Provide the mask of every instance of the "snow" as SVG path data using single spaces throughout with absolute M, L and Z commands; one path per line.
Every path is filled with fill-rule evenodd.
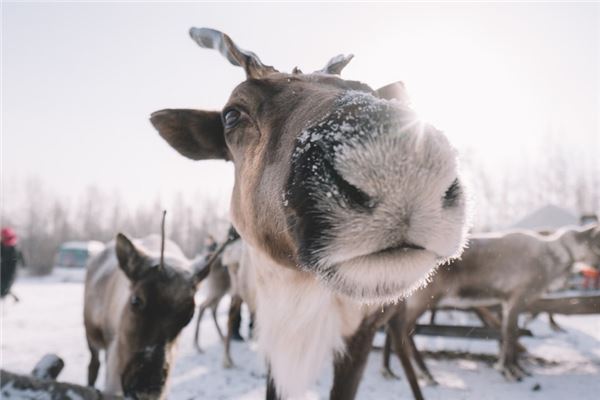
M 483 357 L 443 359 L 427 357 L 426 361 L 440 386 L 423 386 L 425 397 L 430 400 L 441 399 L 543 399 L 548 400 L 574 398 L 580 400 L 595 399 L 600 389 L 600 316 L 555 316 L 557 321 L 568 333 L 555 333 L 549 329 L 546 316 L 542 315 L 529 325 L 535 336 L 520 340 L 533 357 L 523 364 L 534 374 L 520 383 L 507 383 L 485 358 L 497 353 L 497 344 L 492 341 L 417 336 L 417 345 L 420 349 L 434 352 L 444 350 L 475 353 Z M 79 280 L 52 275 L 44 278 L 19 277 L 13 288 L 21 300 L 18 304 L 9 298 L 2 303 L 2 368 L 19 373 L 29 373 L 40 359 L 47 353 L 55 353 L 65 360 L 65 367 L 58 379 L 85 385 L 89 355 L 85 341 L 82 315 L 83 283 Z M 178 356 L 171 379 L 170 400 L 198 398 L 251 400 L 264 398 L 264 368 L 253 344 L 233 342 L 232 354 L 236 367 L 227 370 L 222 368 L 222 347 L 210 317 L 205 317 L 202 324 L 201 341 L 205 353 L 197 353 L 192 345 L 193 323 L 185 328 L 180 339 Z M 393 358 L 392 369 L 402 377 L 400 381 L 383 379 L 379 372 L 381 352 L 372 351 L 357 399 L 413 399 L 397 359 Z M 305 399 L 326 399 L 331 385 L 332 371 L 328 370 Z M 475 323 L 471 316 L 460 312 L 444 313 L 438 312 L 437 323 Z M 219 321 L 225 329 L 228 301 L 224 300 L 219 311 Z M 375 344 L 381 345 L 384 337 L 379 333 Z M 101 368 L 98 383 L 102 384 L 104 372 Z M 244 316 L 244 329 L 248 319 Z

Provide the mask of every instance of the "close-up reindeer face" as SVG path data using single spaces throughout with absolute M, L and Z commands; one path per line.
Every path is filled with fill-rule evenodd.
M 162 398 L 168 377 L 176 339 L 181 331 L 189 322 L 193 315 L 195 308 L 194 297 L 198 283 L 208 274 L 208 268 L 200 269 L 193 275 L 189 270 L 167 258 L 164 263 L 140 250 L 124 235 L 119 234 L 116 243 L 117 256 L 120 267 L 130 281 L 129 299 L 121 317 L 120 348 L 128 354 L 119 354 L 119 369 L 121 373 L 121 382 L 124 394 L 136 398 Z
M 231 218 L 242 237 L 281 265 L 313 272 L 333 290 L 362 301 L 387 301 L 396 299 L 423 283 L 438 264 L 460 253 L 464 242 L 466 221 L 465 198 L 458 170 L 456 152 L 442 133 L 420 119 L 406 104 L 403 86 L 399 83 L 375 90 L 360 82 L 344 80 L 337 76 L 352 57 L 337 56 L 322 70 L 306 75 L 297 70 L 290 74 L 282 73 L 262 64 L 256 55 L 239 49 L 226 35 L 213 30 L 192 28 L 191 36 L 200 46 L 219 49 L 234 65 L 240 65 L 246 70 L 247 80 L 234 89 L 222 112 L 186 110 L 162 110 L 153 114 L 151 120 L 163 138 L 180 153 L 192 159 L 231 159 L 235 166 L 235 181 L 231 204 Z
M 598 384 L 597 359 L 588 349 L 600 342 L 600 264 L 600 166 L 598 162 L 600 85 L 600 4 L 445 4 L 354 4 L 187 2 L 137 5 L 7 1 L 2 7 L 2 158 L 2 252 L 1 258 L 2 344 L 0 398 L 122 397 L 129 399 L 285 399 L 476 398 L 524 400 L 540 389 L 545 397 L 591 399 Z M 457 340 L 477 340 L 471 350 L 499 346 L 493 367 L 486 356 L 457 350 Z M 420 352 L 422 336 L 435 337 L 435 350 Z M 376 346 L 383 357 L 372 358 Z

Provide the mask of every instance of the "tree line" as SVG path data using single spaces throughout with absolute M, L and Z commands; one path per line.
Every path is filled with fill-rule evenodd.
M 193 257 L 204 250 L 207 237 L 212 236 L 219 241 L 228 227 L 227 214 L 213 200 L 205 199 L 199 203 L 185 198 L 182 194 L 177 194 L 169 204 L 164 204 L 158 197 L 148 205 L 131 206 L 124 201 L 119 194 L 109 193 L 95 186 L 88 187 L 76 202 L 70 202 L 50 191 L 39 178 L 33 177 L 19 183 L 20 188 L 11 188 L 21 192 L 22 201 L 13 210 L 3 210 L 2 226 L 13 226 L 19 237 L 19 247 L 31 272 L 37 274 L 48 273 L 52 268 L 55 256 L 62 243 L 69 241 L 87 241 L 92 240 L 107 242 L 114 239 L 118 231 L 136 237 L 142 237 L 152 233 L 159 233 L 163 209 L 167 209 L 166 235 L 177 243 L 188 257 Z
M 39 178 L 30 178 L 16 184 L 23 200 L 20 204 L 7 211 L 3 205 L 2 226 L 14 226 L 20 238 L 20 246 L 28 265 L 35 271 L 40 273 L 49 272 L 58 249 L 65 241 L 94 240 L 105 242 L 113 239 L 118 231 L 137 237 L 160 232 L 161 209 L 167 209 L 167 235 L 179 245 L 189 258 L 204 250 L 205 240 L 209 235 L 219 236 L 225 232 L 228 226 L 227 215 L 223 206 L 208 198 L 190 199 L 179 193 L 167 206 L 158 198 L 150 205 L 133 207 L 118 194 L 108 192 L 95 186 L 89 186 L 76 202 L 67 201 L 50 191 Z M 508 228 L 522 217 L 550 203 L 562 207 L 577 215 L 600 212 L 600 158 L 596 157 L 586 163 L 579 159 L 577 154 L 566 150 L 558 140 L 549 140 L 538 152 L 544 156 L 533 160 L 518 158 L 499 164 L 488 165 L 483 158 L 475 156 L 467 151 L 462 153 L 462 165 L 474 204 L 473 231 L 501 230 Z

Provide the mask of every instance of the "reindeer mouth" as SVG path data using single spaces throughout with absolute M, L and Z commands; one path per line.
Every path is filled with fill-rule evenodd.
M 428 250 L 421 246 L 411 243 L 401 243 L 403 244 L 388 247 L 369 253 L 352 257 L 339 263 L 335 268 L 344 268 L 344 266 L 348 264 L 363 263 L 366 265 L 373 263 L 378 263 L 382 262 L 388 264 L 391 268 L 395 269 L 406 260 L 424 257 L 431 258 L 436 260 L 440 258 L 437 254 L 432 251 Z
M 336 262 L 335 264 L 320 268 L 316 271 L 325 285 L 337 292 L 363 303 L 375 303 L 379 304 L 393 302 L 409 295 L 415 290 L 425 284 L 438 265 L 439 256 L 434 252 L 414 243 L 405 242 L 366 254 L 360 255 Z
M 376 260 L 384 260 L 392 264 L 397 264 L 405 257 L 413 257 L 419 253 L 424 253 L 432 254 L 437 258 L 441 258 L 432 251 L 414 243 L 410 242 L 403 242 L 401 243 L 382 248 L 378 250 L 350 255 L 344 257 L 336 258 L 330 262 L 331 268 L 338 268 L 343 265 L 348 263 L 363 262 L 368 262 Z
M 371 254 L 371 255 L 382 254 L 386 254 L 398 251 L 402 251 L 407 252 L 411 250 L 425 250 L 425 248 L 419 245 L 408 242 L 404 242 L 398 245 L 387 247 L 383 249 Z

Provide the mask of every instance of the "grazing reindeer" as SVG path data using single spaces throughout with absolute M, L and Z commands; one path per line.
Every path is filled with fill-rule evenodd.
M 335 358 L 335 382 L 359 382 L 366 358 L 354 361 L 343 355 L 347 346 L 354 348 L 370 347 L 372 336 L 362 334 L 362 321 L 387 302 L 393 302 L 425 284 L 439 264 L 460 254 L 466 237 L 465 197 L 457 169 L 457 154 L 444 135 L 430 125 L 419 120 L 414 112 L 400 102 L 387 100 L 397 84 L 378 91 L 361 82 L 340 79 L 338 75 L 352 57 L 337 56 L 323 70 L 305 75 L 296 68 L 290 75 L 263 64 L 254 53 L 242 50 L 226 35 L 215 30 L 191 28 L 190 35 L 200 46 L 219 50 L 231 63 L 244 68 L 247 79 L 235 88 L 222 112 L 176 109 L 158 111 L 152 114 L 151 121 L 162 137 L 181 154 L 192 159 L 221 159 L 234 161 L 235 181 L 231 203 L 231 221 L 246 243 L 249 261 L 256 276 L 256 312 L 258 344 L 267 361 L 270 373 L 267 396 L 271 398 L 301 395 L 318 376 L 326 361 Z M 331 398 L 354 398 L 357 385 L 341 393 L 333 385 Z
M 206 298 L 199 307 L 194 342 L 198 351 L 201 351 L 199 344 L 199 328 L 202 315 L 206 308 L 210 307 L 212 312 L 214 322 L 218 333 L 225 345 L 225 350 L 224 367 L 227 368 L 233 366 L 230 355 L 230 343 L 234 333 L 233 324 L 233 318 L 238 315 L 241 308 L 243 295 L 241 293 L 247 293 L 250 280 L 246 278 L 246 268 L 241 268 L 241 260 L 242 244 L 241 240 L 237 239 L 225 248 L 221 257 L 217 258 L 211 267 L 211 272 L 203 283 L 207 290 Z M 227 293 L 231 293 L 231 303 L 228 324 L 228 328 L 227 335 L 223 335 L 222 331 L 218 323 L 216 313 L 220 302 Z M 244 277 L 239 277 L 241 270 Z
M 225 339 L 217 319 L 217 315 L 218 307 L 222 298 L 229 292 L 231 285 L 229 273 L 227 269 L 222 263 L 222 255 L 213 262 L 210 272 L 205 280 L 203 285 L 207 288 L 206 293 L 206 297 L 198 308 L 198 313 L 196 323 L 194 338 L 194 344 L 198 352 L 202 352 L 199 341 L 200 324 L 204 313 L 207 308 L 210 308 L 214 323 L 220 338 L 223 342 Z M 209 253 L 206 257 L 210 257 Z
M 242 304 L 246 303 L 250 312 L 252 322 L 256 312 L 256 280 L 255 269 L 249 263 L 247 248 L 241 239 L 230 245 L 223 253 L 223 263 L 227 265 L 228 270 L 232 286 L 231 291 L 231 301 L 228 324 L 228 330 L 225 341 L 223 366 L 227 368 L 233 367 L 233 362 L 231 358 L 230 349 L 231 342 L 233 335 L 233 320 L 240 313 Z
M 168 240 L 164 241 L 164 255 L 161 251 L 161 238 L 155 234 L 143 239 L 132 241 L 122 234 L 118 234 L 115 242 L 109 243 L 103 252 L 90 261 L 85 279 L 84 318 L 87 342 L 91 353 L 91 359 L 88 370 L 88 385 L 93 386 L 97 377 L 99 366 L 99 350 L 106 350 L 106 391 L 113 394 L 123 392 L 125 396 L 136 398 L 163 398 L 173 356 L 175 342 L 183 327 L 187 325 L 194 313 L 194 296 L 198 285 L 209 273 L 210 260 L 197 263 L 190 262 L 175 243 Z
M 402 318 L 403 322 L 401 335 L 402 351 L 406 354 L 412 354 L 417 364 L 427 379 L 434 381 L 416 348 L 410 334 L 418 318 L 428 309 L 433 309 L 439 302 L 462 307 L 490 305 L 500 303 L 502 308 L 500 357 L 497 366 L 505 377 L 510 380 L 521 380 L 523 376 L 528 374 L 518 363 L 517 337 L 519 313 L 541 296 L 552 283 L 568 273 L 573 263 L 580 261 L 594 264 L 600 262 L 600 230 L 597 225 L 580 229 L 565 229 L 549 236 L 544 236 L 531 232 L 514 232 L 503 234 L 474 236 L 470 237 L 469 248 L 464 251 L 461 259 L 453 261 L 450 265 L 441 267 L 428 286 L 415 292 L 406 299 L 407 307 Z

